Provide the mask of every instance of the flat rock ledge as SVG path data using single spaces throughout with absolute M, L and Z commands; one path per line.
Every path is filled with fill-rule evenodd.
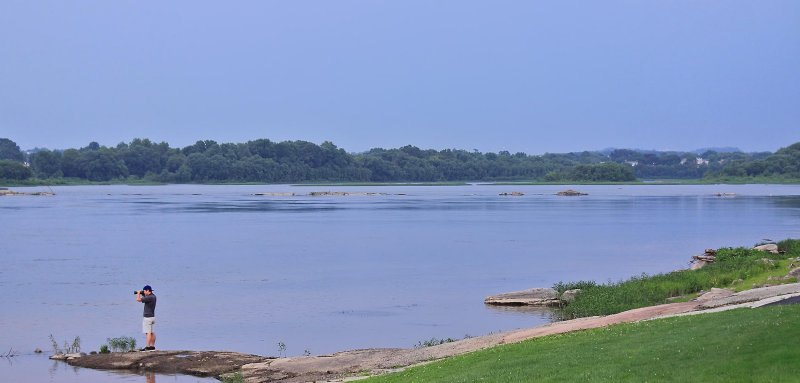
M 193 375 L 194 376 L 220 378 L 239 371 L 248 383 L 295 383 L 337 381 L 354 377 L 366 371 L 373 375 L 397 371 L 403 368 L 502 344 L 503 334 L 497 333 L 424 348 L 403 349 L 395 348 L 354 350 L 325 355 L 282 358 L 267 357 L 223 351 L 152 351 L 85 355 L 80 357 L 63 360 L 69 365 L 96 369 Z
M 586 329 L 602 327 L 618 323 L 634 322 L 672 316 L 697 314 L 741 307 L 756 307 L 800 301 L 800 283 L 752 289 L 737 293 L 714 289 L 696 301 L 673 303 L 641 308 L 606 316 L 583 318 L 552 323 L 536 327 L 486 335 L 430 347 L 407 349 L 368 349 L 338 352 L 334 354 L 285 358 L 266 357 L 225 351 L 158 351 L 81 355 L 64 360 L 69 365 L 98 369 L 179 374 L 219 378 L 238 371 L 247 383 L 291 383 L 349 381 L 364 375 L 373 375 L 398 371 L 404 368 L 503 344 L 521 341 L 532 338 Z
M 483 303 L 493 305 L 509 305 L 520 306 L 524 305 L 543 306 L 558 306 L 561 302 L 558 297 L 558 292 L 550 288 L 533 288 L 533 289 L 504 293 L 487 297 Z
M 85 355 L 75 358 L 69 358 L 65 360 L 68 364 L 75 366 L 95 369 L 120 370 L 135 372 L 149 372 L 171 374 L 177 373 L 202 377 L 218 377 L 223 374 L 239 370 L 242 366 L 253 363 L 267 362 L 276 358 L 265 357 L 254 355 L 223 351 L 185 351 L 177 350 L 171 351 L 120 352 L 114 353 Z
M 588 193 L 584 193 L 570 189 L 567 190 L 558 192 L 557 191 L 556 195 L 561 196 L 584 196 L 588 195 Z

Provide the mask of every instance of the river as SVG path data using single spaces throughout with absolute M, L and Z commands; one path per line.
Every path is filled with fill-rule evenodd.
M 0 323 L 0 353 L 12 349 L 19 355 L 0 359 L 0 376 L 52 382 L 147 381 L 145 376 L 68 368 L 32 352 L 37 347 L 51 354 L 50 333 L 61 343 L 80 335 L 82 351 L 97 350 L 109 337 L 134 336 L 142 346 L 141 306 L 132 292 L 149 283 L 158 297 L 156 332 L 158 349 L 231 350 L 262 355 L 291 356 L 373 347 L 412 347 L 422 340 L 473 336 L 549 323 L 551 316 L 548 310 L 499 309 L 485 306 L 482 300 L 489 295 L 576 280 L 614 281 L 643 273 L 659 273 L 687 267 L 692 255 L 721 246 L 751 246 L 761 241 L 800 237 L 800 185 L 720 185 L 508 186 L 475 184 L 463 186 L 323 186 L 255 185 L 75 186 L 53 187 L 56 196 L 0 196 L 0 284 L 5 298 Z M 159 382 L 215 381 L 190 377 L 161 375 L 150 378 Z M 570 188 L 589 194 L 581 197 L 560 197 L 554 193 Z M 310 196 L 315 191 L 347 192 L 358 195 Z M 16 191 L 49 191 L 49 188 L 10 188 Z M 513 191 L 523 192 L 523 196 L 500 196 Z M 262 195 L 258 193 L 292 193 L 296 195 Z

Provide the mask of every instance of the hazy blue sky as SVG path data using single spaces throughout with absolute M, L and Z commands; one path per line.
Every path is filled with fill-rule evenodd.
M 78 148 L 94 140 L 107 147 L 139 137 L 182 147 L 204 138 L 224 142 L 244 142 L 252 139 L 330 141 L 351 152 L 411 144 L 422 148 L 541 153 L 602 149 L 608 147 L 685 150 L 709 146 L 735 146 L 747 151 L 772 151 L 800 140 L 800 1 L 470 1 L 373 1 L 128 1 L 0 0 L 0 136 L 15 140 L 21 147 Z

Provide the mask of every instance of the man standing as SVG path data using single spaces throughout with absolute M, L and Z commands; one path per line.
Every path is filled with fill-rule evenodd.
M 137 291 L 137 301 L 144 303 L 143 320 L 143 331 L 146 335 L 146 347 L 142 348 L 141 351 L 155 350 L 154 344 L 156 337 L 154 331 L 154 313 L 156 305 L 156 297 L 153 293 L 152 289 L 150 285 L 145 285 L 141 291 Z

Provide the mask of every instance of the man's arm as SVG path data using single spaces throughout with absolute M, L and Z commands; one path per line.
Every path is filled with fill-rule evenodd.
M 142 301 L 141 296 L 141 291 L 137 291 L 137 301 L 141 302 Z

